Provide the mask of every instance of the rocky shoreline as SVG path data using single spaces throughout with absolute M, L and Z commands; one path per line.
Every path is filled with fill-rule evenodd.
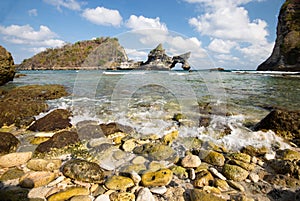
M 19 87 L 8 92 L 4 91 L 0 100 L 0 106 L 4 107 L 5 103 L 12 115 L 8 118 L 3 113 L 0 118 L 1 127 L 0 156 L 0 200 L 26 200 L 35 201 L 44 200 L 55 201 L 59 200 L 104 201 L 135 201 L 165 201 L 212 201 L 231 200 L 250 201 L 254 200 L 265 201 L 274 200 L 283 201 L 300 199 L 299 185 L 300 181 L 300 153 L 297 147 L 300 138 L 299 127 L 300 112 L 293 112 L 278 110 L 272 112 L 253 128 L 257 130 L 273 130 L 277 135 L 282 137 L 292 145 L 289 149 L 280 149 L 279 144 L 273 144 L 271 148 L 247 146 L 239 151 L 227 150 L 224 146 L 201 140 L 196 137 L 182 137 L 176 127 L 172 128 L 164 134 L 140 135 L 134 128 L 115 122 L 103 124 L 92 121 L 82 121 L 73 126 L 70 122 L 71 112 L 63 109 L 54 109 L 38 120 L 33 117 L 42 112 L 47 112 L 48 108 L 45 100 L 54 99 L 68 95 L 63 86 L 53 85 L 42 86 L 37 85 L 31 86 Z M 18 103 L 19 111 L 11 103 Z M 173 121 L 179 121 L 176 115 Z

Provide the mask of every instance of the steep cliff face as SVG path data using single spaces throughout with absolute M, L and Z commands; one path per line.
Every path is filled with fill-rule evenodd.
M 265 62 L 258 66 L 257 70 L 267 70 L 290 71 L 300 71 L 300 0 L 286 0 L 286 2 L 282 5 L 278 19 L 277 32 L 277 36 L 275 46 L 271 55 Z
M 73 44 L 68 44 L 60 48 L 50 49 L 43 51 L 28 59 L 25 59 L 18 67 L 19 70 L 54 70 L 58 69 L 62 70 L 73 69 L 104 69 L 115 66 L 119 66 L 121 62 L 127 61 L 127 56 L 123 47 L 119 44 L 118 39 L 114 38 L 98 38 L 94 40 L 80 41 Z
M 0 46 L 0 85 L 3 85 L 8 82 L 13 80 L 15 73 L 14 62 L 13 57 L 12 57 L 10 52 L 7 51 L 4 47 Z

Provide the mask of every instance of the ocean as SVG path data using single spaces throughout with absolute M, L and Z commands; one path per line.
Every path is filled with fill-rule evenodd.
M 28 76 L 18 78 L 4 87 L 10 88 L 18 86 L 34 84 L 56 84 L 65 85 L 71 96 L 49 101 L 50 109 L 62 108 L 71 110 L 73 114 L 71 121 L 73 125 L 85 120 L 93 120 L 101 123 L 116 122 L 134 127 L 139 135 L 155 134 L 162 136 L 171 129 L 178 129 L 180 137 L 197 137 L 203 140 L 208 140 L 225 146 L 229 149 L 237 150 L 247 145 L 252 145 L 258 147 L 264 146 L 269 147 L 276 143 L 282 146 L 288 146 L 271 131 L 264 132 L 260 131 L 256 132 L 252 131 L 251 127 L 261 120 L 273 108 L 282 108 L 292 110 L 299 110 L 300 102 L 300 75 L 294 74 L 287 74 L 275 72 L 271 73 L 251 71 L 228 71 L 224 72 L 214 71 L 195 71 L 191 72 L 181 71 L 99 71 L 95 70 L 87 71 L 20 71 Z M 200 122 L 210 118 L 209 125 L 203 126 Z M 43 117 L 46 114 L 41 114 L 35 118 Z

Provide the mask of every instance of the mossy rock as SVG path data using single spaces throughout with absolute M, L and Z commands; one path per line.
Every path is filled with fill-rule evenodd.
M 24 171 L 18 168 L 13 168 L 9 169 L 5 172 L 3 174 L 0 179 L 0 181 L 5 181 L 15 179 L 22 177 L 25 173 Z
M 0 155 L 9 154 L 7 153 L 15 152 L 20 144 L 20 142 L 13 134 L 5 132 L 0 132 Z
M 235 181 L 242 181 L 246 179 L 248 177 L 249 173 L 248 171 L 236 165 L 225 164 L 223 167 L 223 173 L 226 178 Z

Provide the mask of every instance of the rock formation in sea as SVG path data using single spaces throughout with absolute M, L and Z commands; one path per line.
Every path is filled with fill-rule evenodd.
M 84 69 L 104 69 L 112 67 L 119 66 L 121 62 L 128 61 L 127 56 L 123 47 L 119 43 L 117 38 L 102 37 L 97 39 L 83 41 L 79 41 L 73 44 L 67 44 L 62 47 L 53 49 L 49 48 L 44 51 L 39 53 L 28 59 L 25 59 L 18 67 L 19 70 L 61 70 Z
M 13 57 L 12 57 L 10 52 L 7 51 L 4 47 L 0 46 L 0 85 L 3 85 L 8 82 L 13 80 L 15 74 L 15 70 Z
M 181 63 L 184 70 L 189 70 L 190 66 L 187 60 L 188 60 L 191 54 L 190 52 L 180 55 L 171 57 L 166 54 L 162 44 L 159 44 L 155 49 L 151 50 L 149 54 L 148 53 L 148 58 L 146 62 L 139 64 L 141 65 L 137 68 L 139 69 L 154 70 L 169 70 L 173 68 L 177 63 Z
M 270 57 L 264 62 L 258 66 L 257 70 L 266 70 L 289 71 L 300 71 L 300 0 L 286 0 L 286 2 L 282 5 L 278 19 L 277 32 L 277 36 L 274 49 Z

